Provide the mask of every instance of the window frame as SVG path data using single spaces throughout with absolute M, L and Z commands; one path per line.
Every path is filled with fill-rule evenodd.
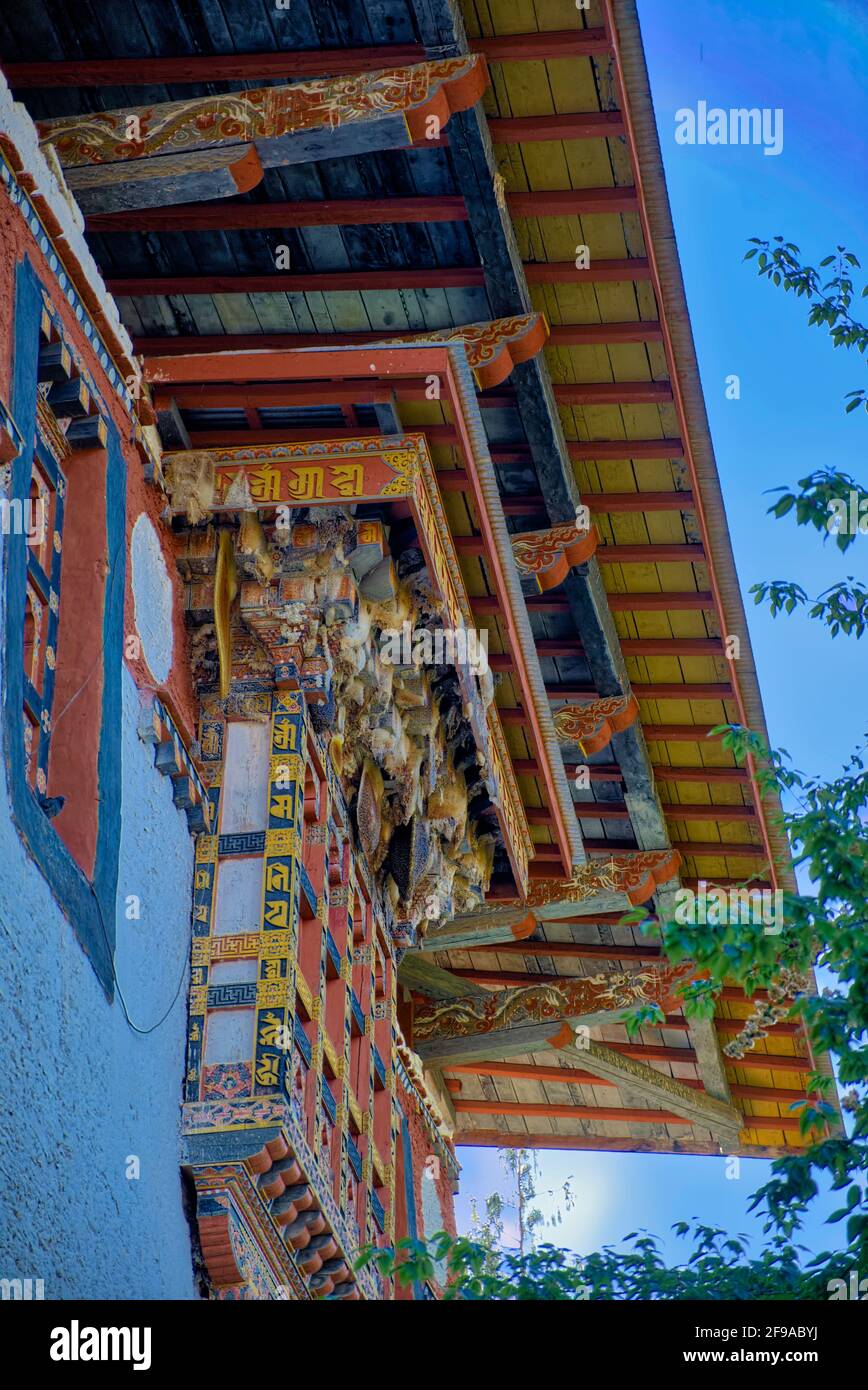
M 108 412 L 102 412 L 107 428 L 101 484 L 105 487 L 106 551 L 116 572 L 105 576 L 102 606 L 102 693 L 97 763 L 96 852 L 92 879 L 85 875 L 38 802 L 35 790 L 28 784 L 22 721 L 25 697 L 24 636 L 29 544 L 23 530 L 4 536 L 3 555 L 4 658 L 2 663 L 3 739 L 9 803 L 15 825 L 95 971 L 108 1000 L 114 999 L 114 953 L 121 825 L 122 679 L 126 569 L 126 463 L 118 431 Z M 29 498 L 33 461 L 39 454 L 37 423 L 38 363 L 44 300 L 62 297 L 55 285 L 42 283 L 28 256 L 16 266 L 10 412 L 24 446 L 12 462 L 11 498 Z

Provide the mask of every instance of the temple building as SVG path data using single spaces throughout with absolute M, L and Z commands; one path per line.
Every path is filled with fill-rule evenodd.
M 693 971 L 669 965 L 638 919 L 730 894 L 774 940 L 776 892 L 795 886 L 776 805 L 708 731 L 729 722 L 764 732 L 764 719 L 694 353 L 634 0 L 368 0 L 139 0 L 103 6 L 20 0 L 0 18 L 0 583 L 3 759 L 0 771 L 0 955 L 11 1125 L 0 1139 L 2 1276 L 44 1279 L 46 1298 L 436 1299 L 438 1282 L 403 1289 L 354 1264 L 359 1247 L 452 1230 L 462 1145 L 770 1157 L 805 1143 L 792 1107 L 828 1058 L 813 1056 L 802 1025 L 782 1020 L 794 983 L 753 999 L 726 987 L 713 1020 L 687 1020 L 679 988 Z M 636 1005 L 656 1010 L 634 1035 L 622 1020 Z

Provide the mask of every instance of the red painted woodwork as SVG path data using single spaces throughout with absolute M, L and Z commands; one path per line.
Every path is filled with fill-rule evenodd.
M 419 63 L 430 56 L 423 44 L 414 43 L 370 47 L 238 54 L 193 55 L 173 57 L 141 57 L 3 64 L 5 74 L 12 87 L 81 87 L 161 85 L 227 81 L 294 79 L 371 72 Z M 469 51 L 483 54 L 492 62 L 540 60 L 571 57 L 584 57 L 610 52 L 611 43 L 603 27 L 501 36 L 481 36 L 468 39 Z
M 623 133 L 623 123 L 620 112 L 600 112 L 556 114 L 544 116 L 489 118 L 488 123 L 492 140 L 498 143 L 537 143 L 535 142 L 617 137 Z
M 554 284 L 615 281 L 641 281 L 650 279 L 650 267 L 646 257 L 593 260 L 587 269 L 578 268 L 574 262 L 526 262 L 524 267 L 527 284 Z

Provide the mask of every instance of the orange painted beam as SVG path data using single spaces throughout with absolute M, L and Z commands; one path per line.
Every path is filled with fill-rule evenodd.
M 682 592 L 664 592 L 647 594 L 611 594 L 607 596 L 610 609 L 614 612 L 668 612 L 713 609 L 713 596 L 709 593 L 698 591 Z M 526 606 L 529 613 L 570 613 L 569 602 L 566 596 L 555 594 L 526 597 Z M 481 615 L 496 614 L 500 611 L 494 596 L 486 595 L 472 598 L 472 608 Z M 524 515 L 529 510 L 520 504 L 504 504 L 504 514 Z
M 724 784 L 736 783 L 747 784 L 750 780 L 748 772 L 744 768 L 716 767 L 690 767 L 652 763 L 656 779 L 666 781 L 701 782 Z
M 385 333 L 368 330 L 312 334 L 275 333 L 249 334 L 170 335 L 157 337 L 144 336 L 134 339 L 135 352 L 146 355 L 186 354 L 192 351 L 234 351 L 273 349 L 285 351 L 300 347 L 376 342 L 387 336 L 391 339 L 418 337 L 418 333 L 412 329 Z M 553 325 L 547 341 L 549 346 L 580 346 L 592 344 L 633 343 L 662 340 L 663 333 L 659 321 L 622 322 L 581 325 Z
M 694 682 L 682 683 L 660 682 L 634 682 L 630 687 L 639 699 L 727 699 L 731 691 L 730 684 L 721 682 Z M 547 691 L 551 699 L 564 699 L 581 698 L 585 692 L 580 685 L 560 683 L 547 685 Z
M 620 646 L 625 655 L 649 655 L 672 656 L 677 655 L 700 656 L 714 656 L 723 654 L 723 640 L 718 638 L 653 638 L 621 639 Z M 584 649 L 579 638 L 566 639 L 540 639 L 535 643 L 539 656 L 556 658 L 582 655 Z M 511 659 L 509 654 L 489 653 L 489 663 L 493 669 L 508 669 Z M 467 553 L 456 543 L 464 538 L 458 537 L 455 544 L 460 553 Z
M 684 857 L 748 858 L 766 861 L 767 853 L 764 846 L 752 844 L 738 844 L 709 841 L 686 841 L 673 843 L 673 847 L 679 850 Z
M 495 1130 L 470 1129 L 456 1132 L 453 1141 L 456 1147 L 515 1147 L 557 1151 L 624 1152 L 649 1152 L 672 1153 L 675 1141 L 671 1138 L 643 1140 L 634 1136 L 616 1137 L 581 1134 L 510 1132 Z M 720 1142 L 697 1140 L 686 1136 L 678 1139 L 676 1152 L 687 1155 L 709 1156 L 720 1159 Z M 792 1154 L 796 1149 L 779 1145 L 759 1146 L 751 1149 L 751 1156 L 773 1158 Z M 780 1129 L 779 1121 L 750 1121 L 750 1128 L 766 1131 Z
M 599 213 L 622 213 L 638 211 L 638 200 L 634 187 L 619 187 L 583 188 L 560 190 L 540 190 L 513 192 L 506 195 L 507 205 L 512 216 L 522 218 L 561 217 Z
M 177 383 L 260 381 L 309 381 L 314 371 L 318 380 L 332 375 L 337 378 L 371 376 L 371 354 L 363 349 L 331 351 L 327 345 L 314 359 L 311 354 L 252 349 L 246 352 L 206 351 L 193 350 L 192 345 L 198 346 L 197 340 L 187 339 L 185 355 L 151 356 L 145 364 L 145 378 L 156 386 Z M 411 377 L 436 372 L 448 359 L 446 350 L 439 346 L 421 345 L 410 349 L 399 345 L 378 348 L 376 354 L 376 376 L 381 379 Z
M 171 394 L 181 409 L 206 409 L 210 406 L 229 407 L 252 404 L 257 405 L 362 404 L 388 397 L 390 388 L 368 378 L 357 381 L 309 381 L 280 384 L 269 382 L 247 382 L 243 388 L 229 388 L 207 379 Z M 557 384 L 553 387 L 558 404 L 597 404 L 609 402 L 628 404 L 652 403 L 671 399 L 671 388 L 665 383 L 648 383 L 640 381 L 585 387 Z M 687 493 L 665 492 L 659 493 L 598 494 L 585 499 L 594 510 L 603 510 L 605 502 L 611 498 L 613 510 L 633 500 L 633 509 L 637 509 L 636 499 L 647 496 L 649 509 L 682 509 Z M 480 393 L 477 399 L 481 409 L 517 408 L 514 392 L 502 387 Z M 421 402 L 428 399 L 425 378 L 420 375 L 416 381 L 409 380 L 393 388 L 395 400 Z M 158 279 L 144 280 L 140 290 L 124 289 L 119 293 L 188 293 L 182 277 L 161 291 Z M 214 293 L 226 293 L 225 283 L 237 277 L 215 277 Z M 353 277 L 355 290 L 365 289 L 361 274 Z M 155 404 L 159 406 L 167 393 L 156 393 Z M 195 353 L 197 340 L 190 339 L 190 349 Z M 259 282 L 281 277 L 253 277 Z M 395 288 L 412 288 L 404 282 Z M 288 291 L 292 286 L 285 283 L 282 288 Z M 249 292 L 257 292 L 256 285 Z
M 546 141 L 581 140 L 616 137 L 624 133 L 623 121 L 619 112 L 570 113 L 524 117 L 488 117 L 488 124 L 492 141 L 499 143 L 536 143 Z
M 596 551 L 597 558 L 603 563 L 646 563 L 683 562 L 703 559 L 703 546 L 691 544 L 670 544 L 650 542 L 642 545 L 618 544 L 602 544 Z M 460 555 L 477 555 L 483 553 L 483 538 L 477 535 L 455 537 L 455 545 Z M 722 639 L 690 639 L 708 641 L 714 643 L 713 651 L 723 651 Z
M 587 441 L 567 441 L 567 450 L 572 460 L 617 459 L 662 459 L 683 457 L 684 447 L 681 439 L 660 439 Z
M 492 1076 L 518 1080 L 541 1081 L 558 1084 L 588 1084 L 596 1086 L 616 1088 L 617 1082 L 571 1067 L 558 1067 L 512 1062 L 482 1061 L 477 1063 L 453 1066 L 448 1069 L 460 1085 L 460 1075 Z M 779 1089 L 767 1086 L 732 1084 L 729 1090 L 734 1098 L 789 1104 L 806 1098 L 807 1092 L 802 1089 Z M 699 1090 L 704 1090 L 702 1081 L 697 1078 L 679 1078 L 680 1084 Z
M 93 214 L 85 218 L 88 229 L 95 232 L 142 231 L 183 232 L 326 226 L 384 225 L 439 222 L 464 222 L 470 217 L 464 197 L 449 195 L 418 195 L 380 198 L 304 200 L 261 203 L 189 203 L 160 208 L 144 208 Z M 522 217 L 557 217 L 607 212 L 618 214 L 639 209 L 634 188 L 595 188 L 507 193 L 506 200 L 511 214 Z
M 471 51 L 483 53 L 491 62 L 544 60 L 583 57 L 607 54 L 611 48 L 611 41 L 604 27 L 589 27 L 516 34 L 478 37 L 467 40 Z
M 620 343 L 639 343 L 649 341 L 662 341 L 663 331 L 660 321 L 654 320 L 633 322 L 612 322 L 553 326 L 549 340 L 550 346 L 583 346 L 597 344 Z
M 629 1107 L 603 1107 L 572 1104 L 511 1102 L 491 1100 L 457 1100 L 453 1102 L 456 1114 L 490 1114 L 522 1117 L 528 1119 L 543 1118 L 561 1118 L 655 1124 L 662 1123 L 679 1125 L 691 1129 L 691 1122 L 670 1112 Z
M 546 957 L 581 960 L 614 959 L 657 960 L 660 955 L 660 948 L 652 945 L 638 945 L 616 946 L 598 943 L 554 942 L 524 941 L 518 942 L 508 941 L 470 947 L 473 953 L 480 950 L 491 951 L 497 954 L 516 955 L 533 958 Z M 623 914 L 613 914 L 619 921 Z M 558 926 L 564 925 L 563 921 L 558 921 Z M 453 969 L 453 973 L 462 973 Z
M 466 221 L 469 213 L 461 196 L 442 195 L 437 197 L 415 196 L 350 199 L 297 200 L 293 202 L 239 203 L 227 201 L 182 204 L 157 208 L 147 208 L 92 214 L 85 219 L 87 228 L 92 232 L 153 231 L 161 232 L 180 231 L 187 232 L 302 227 L 376 225 Z
M 560 284 L 605 281 L 640 281 L 650 278 L 650 267 L 646 257 L 594 260 L 587 269 L 580 269 L 572 262 L 525 262 L 524 267 L 527 284 Z
M 698 767 L 651 763 L 657 780 L 669 782 L 700 783 L 714 785 L 748 785 L 750 780 L 746 769 L 726 767 Z M 589 764 L 590 781 L 624 781 L 623 774 L 617 764 Z M 534 759 L 513 759 L 513 764 L 517 772 L 533 775 L 538 769 Z M 567 774 L 574 774 L 582 764 L 565 760 L 564 765 Z
M 485 287 L 485 272 L 483 266 L 459 266 L 322 272 L 314 271 L 286 271 L 263 274 L 228 274 L 177 276 L 110 276 L 105 283 L 114 295 L 193 294 L 274 292 L 301 292 L 386 290 L 395 289 Z M 647 280 L 651 273 L 645 257 L 629 258 L 599 258 L 586 269 L 578 269 L 573 262 L 527 262 L 524 267 L 527 284 L 631 282 Z

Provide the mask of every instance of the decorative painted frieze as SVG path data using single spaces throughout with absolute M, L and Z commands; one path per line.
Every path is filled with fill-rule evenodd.
M 211 199 L 248 191 L 261 181 L 266 168 L 410 146 L 415 140 L 437 139 L 454 112 L 464 110 L 478 102 L 490 81 L 483 56 L 465 55 L 380 71 L 328 77 L 285 85 L 100 112 L 79 113 L 37 123 L 41 141 L 55 149 L 79 204 L 88 213 Z

